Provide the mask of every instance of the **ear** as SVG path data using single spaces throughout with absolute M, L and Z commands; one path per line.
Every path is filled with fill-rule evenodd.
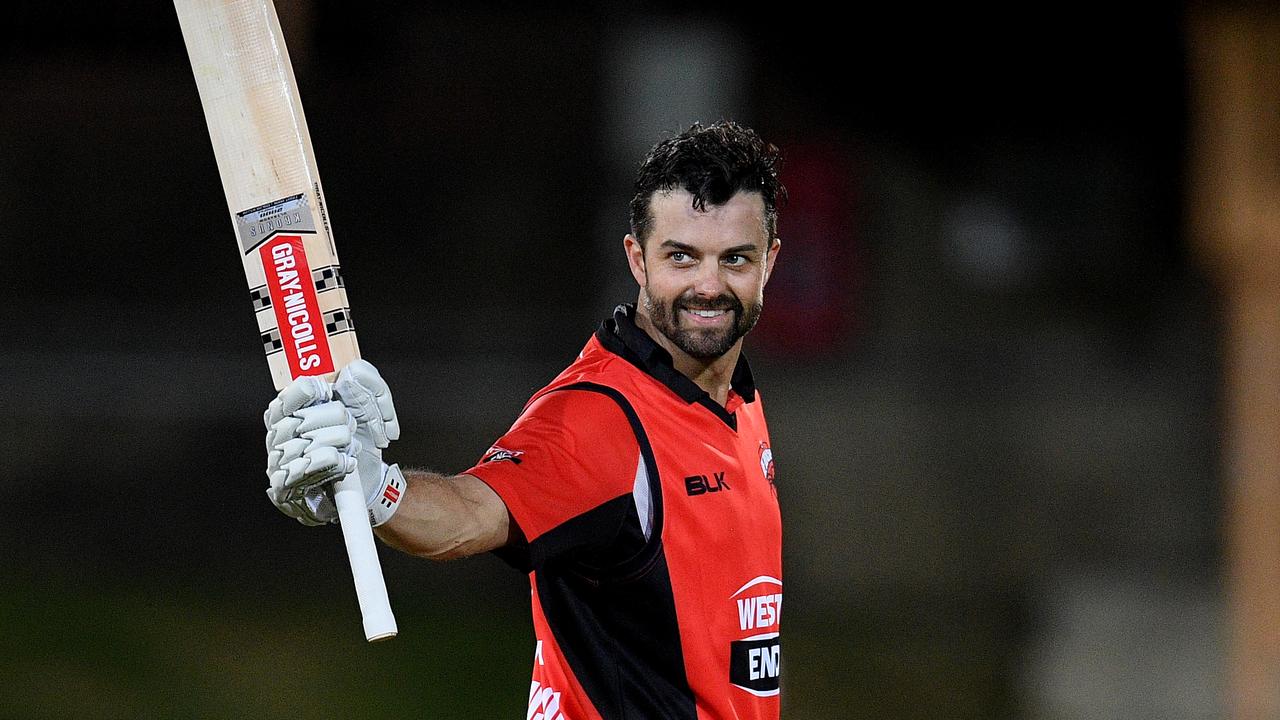
M 766 253 L 765 274 L 764 283 L 767 283 L 775 267 L 777 257 L 780 251 L 781 243 L 780 238 L 774 238 L 771 243 Z
M 624 239 L 624 249 L 631 274 L 641 289 L 647 285 L 647 277 L 645 269 L 644 250 L 640 241 L 633 234 L 627 234 Z

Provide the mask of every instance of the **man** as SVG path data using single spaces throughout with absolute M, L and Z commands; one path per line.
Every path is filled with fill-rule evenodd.
M 324 486 L 354 470 L 365 487 L 376 534 L 389 545 L 416 555 L 440 560 L 493 551 L 530 576 L 536 645 L 529 714 L 552 718 L 777 718 L 779 714 L 779 632 L 781 603 L 781 527 L 767 426 L 742 343 L 761 313 L 764 287 L 777 261 L 776 215 L 785 192 L 777 177 L 778 152 L 742 125 L 724 122 L 692 128 L 653 147 L 639 170 L 624 251 L 639 289 L 637 304 L 622 306 L 600 326 L 573 364 L 531 399 L 510 430 L 465 474 L 447 476 L 384 465 L 380 452 L 399 432 L 387 385 L 368 362 L 350 364 L 332 387 L 317 378 L 302 378 L 283 390 L 267 411 L 270 496 L 281 510 L 308 525 L 335 521 Z

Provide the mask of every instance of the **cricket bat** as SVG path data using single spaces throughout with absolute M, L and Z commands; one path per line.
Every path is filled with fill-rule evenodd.
M 360 355 L 326 210 L 310 136 L 277 14 L 271 0 L 174 0 L 200 96 L 248 284 L 250 297 L 274 386 L 278 391 L 299 375 L 320 375 L 332 380 L 337 371 Z M 359 477 L 353 474 L 334 484 L 334 495 L 368 641 L 395 637 L 398 630 L 389 603 Z

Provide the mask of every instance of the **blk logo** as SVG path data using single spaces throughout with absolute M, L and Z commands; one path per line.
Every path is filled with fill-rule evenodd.
M 724 480 L 725 472 L 716 472 L 709 475 L 699 475 L 689 476 L 684 479 L 687 495 L 692 496 L 729 490 L 732 488 Z

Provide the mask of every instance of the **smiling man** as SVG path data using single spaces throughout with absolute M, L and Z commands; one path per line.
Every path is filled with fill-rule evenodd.
M 302 378 L 283 390 L 266 412 L 269 496 L 283 512 L 310 526 L 337 521 L 325 487 L 346 472 L 360 474 L 377 536 L 393 547 L 422 557 L 444 559 L 491 551 L 529 575 L 536 639 L 528 714 L 549 720 L 599 718 L 778 718 L 780 684 L 781 526 L 772 453 L 761 400 L 741 345 L 762 312 L 764 288 L 778 258 L 777 209 L 786 194 L 778 179 L 778 153 L 751 130 L 729 121 L 691 128 L 654 146 L 640 167 L 624 251 L 639 289 L 637 303 L 621 305 L 598 329 L 572 364 L 530 400 L 511 428 L 464 474 L 444 475 L 384 465 L 380 450 L 399 434 L 389 389 L 373 367 L 360 360 L 344 369 L 333 386 L 315 378 Z

